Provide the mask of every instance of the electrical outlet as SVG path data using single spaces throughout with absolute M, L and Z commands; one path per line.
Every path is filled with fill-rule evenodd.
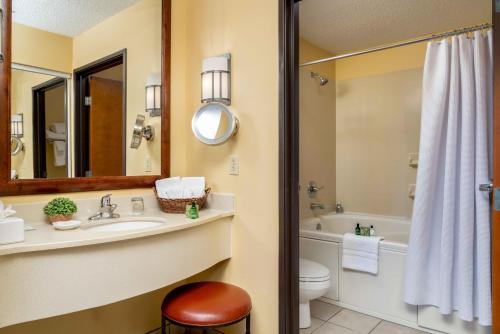
M 145 172 L 152 172 L 152 162 L 150 157 L 148 157 L 150 156 L 146 157 L 145 162 Z
M 232 175 L 239 175 L 239 157 L 236 155 L 231 155 L 230 157 L 229 174 Z

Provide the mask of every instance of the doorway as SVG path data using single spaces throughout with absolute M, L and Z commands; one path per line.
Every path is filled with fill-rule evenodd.
M 126 176 L 126 138 L 125 134 L 126 116 L 126 49 L 118 52 L 76 69 L 74 73 L 75 83 L 75 177 L 112 176 Z
M 60 78 L 55 78 L 32 88 L 33 114 L 33 169 L 35 178 L 63 178 L 68 176 L 67 169 L 66 107 L 66 79 Z M 54 161 L 49 163 L 49 159 Z
M 298 286 L 299 264 L 299 208 L 300 204 L 299 195 L 299 106 L 298 69 L 299 39 L 298 18 L 300 1 L 288 0 L 281 0 L 280 5 L 280 333 L 299 333 L 298 324 L 299 314 L 298 310 L 299 298 Z M 500 272 L 500 212 L 493 208 L 492 231 L 492 274 L 493 333 L 500 333 L 500 276 L 495 274 Z M 494 125 L 495 130 L 493 143 L 494 159 L 493 187 L 500 187 L 500 138 L 498 134 L 500 127 L 500 94 L 500 61 L 495 61 L 494 74 Z M 494 48 L 494 58 L 499 59 L 500 39 L 499 34 L 495 33 Z M 317 77 L 312 73 L 308 78 L 316 90 L 323 87 L 321 79 L 316 81 Z M 493 20 L 496 26 L 500 19 L 498 7 Z M 302 184 L 303 189 L 308 185 Z

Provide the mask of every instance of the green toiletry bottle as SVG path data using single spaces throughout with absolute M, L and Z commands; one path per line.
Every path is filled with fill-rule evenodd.
M 189 214 L 189 218 L 194 219 L 195 219 L 199 218 L 199 214 L 197 206 L 195 202 L 192 202 L 191 209 L 190 207 Z
M 355 228 L 355 234 L 357 235 L 361 235 L 361 229 L 359 224 L 358 222 Z

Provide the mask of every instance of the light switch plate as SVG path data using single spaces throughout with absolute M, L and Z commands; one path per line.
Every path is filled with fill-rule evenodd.
M 236 155 L 231 155 L 230 157 L 229 174 L 232 175 L 239 175 L 239 157 Z
M 408 156 L 408 162 L 409 166 L 413 168 L 417 168 L 418 167 L 418 163 L 419 157 L 418 153 L 409 153 Z

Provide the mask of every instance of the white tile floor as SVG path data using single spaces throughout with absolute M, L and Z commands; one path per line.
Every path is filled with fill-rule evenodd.
M 299 334 L 424 334 L 425 332 L 414 329 L 389 322 L 357 312 L 319 301 L 312 301 L 311 306 L 312 326 L 307 329 L 301 329 Z

